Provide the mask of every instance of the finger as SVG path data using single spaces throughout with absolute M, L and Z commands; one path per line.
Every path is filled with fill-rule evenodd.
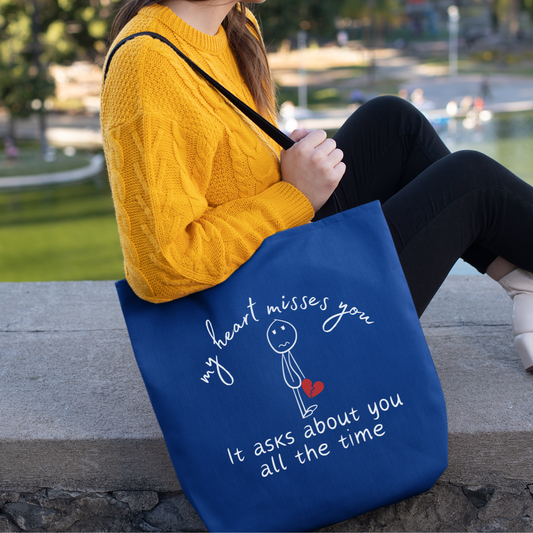
M 344 153 L 339 149 L 334 149 L 329 155 L 330 161 L 332 162 L 333 166 L 335 166 L 340 163 L 343 159 L 344 157 Z
M 331 167 L 337 164 L 342 160 L 343 156 L 342 151 L 336 149 L 336 142 L 330 139 L 328 139 L 320 145 L 314 149 L 313 160 L 317 163 L 322 162 L 327 165 Z
M 345 163 L 341 161 L 341 162 L 337 164 L 334 168 L 334 170 L 338 173 L 339 181 L 345 173 L 347 168 Z
M 309 146 L 313 149 L 321 145 L 327 138 L 327 133 L 322 130 L 314 130 L 309 133 L 301 142 Z
M 312 130 L 299 129 L 295 129 L 291 134 L 290 137 L 293 141 L 298 142 L 306 137 L 310 134 Z
M 326 139 L 317 147 L 317 151 L 321 151 L 324 155 L 328 156 L 333 153 L 336 148 L 336 142 L 332 139 Z
M 340 181 L 344 175 L 344 174 L 346 171 L 346 164 L 341 161 L 338 165 L 334 167 L 334 169 L 337 174 L 337 179 Z

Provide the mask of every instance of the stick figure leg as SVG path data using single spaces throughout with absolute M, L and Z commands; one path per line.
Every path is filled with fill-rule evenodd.
M 300 389 L 293 389 L 297 404 L 298 404 L 302 418 L 306 418 L 312 415 L 316 409 L 317 409 L 318 405 L 313 405 L 308 408 L 305 407 L 303 400 L 301 396 Z

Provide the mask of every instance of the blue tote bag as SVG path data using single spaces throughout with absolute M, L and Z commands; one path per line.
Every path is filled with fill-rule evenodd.
M 222 284 L 169 303 L 152 304 L 137 298 L 124 279 L 116 284 L 134 352 L 182 488 L 210 531 L 292 531 L 313 530 L 401 500 L 429 489 L 447 466 L 447 427 L 445 405 L 440 384 L 386 223 L 378 201 L 313 223 L 279 233 L 265 240 L 253 257 Z

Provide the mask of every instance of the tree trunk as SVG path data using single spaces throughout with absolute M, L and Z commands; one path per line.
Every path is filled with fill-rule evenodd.
M 511 0 L 510 12 L 509 17 L 509 32 L 511 40 L 515 43 L 518 39 L 519 29 L 520 4 L 520 0 Z
M 507 45 L 516 41 L 519 28 L 519 19 L 520 5 L 519 0 L 497 0 L 497 9 L 499 26 L 499 30 L 504 36 Z
M 39 133 L 41 152 L 43 159 L 46 154 L 48 150 L 48 144 L 46 134 L 46 126 L 47 128 L 46 119 L 46 112 L 43 107 L 38 114 L 39 118 Z
M 42 72 L 43 68 L 40 58 L 41 46 L 39 39 L 40 27 L 40 9 L 39 0 L 33 0 L 32 27 L 32 61 L 34 66 L 39 74 Z M 38 113 L 39 121 L 39 133 L 41 153 L 44 158 L 48 150 L 48 145 L 46 137 L 46 112 L 44 106 L 44 97 L 42 101 L 42 106 Z
M 8 134 L 15 143 L 16 140 L 15 118 L 12 113 L 11 113 L 9 113 L 8 130 Z

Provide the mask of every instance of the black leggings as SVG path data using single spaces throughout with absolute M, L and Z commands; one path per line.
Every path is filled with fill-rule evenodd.
M 384 96 L 371 100 L 358 108 L 335 135 L 337 146 L 343 151 L 347 170 L 336 191 L 337 203 L 332 196 L 315 217 L 315 221 L 333 214 L 339 209 L 344 210 L 375 200 L 380 200 L 419 316 L 423 313 L 458 258 L 462 258 L 482 273 L 499 256 L 528 271 L 533 271 L 533 188 L 495 161 L 476 151 L 461 151 L 451 154 L 434 129 L 420 112 L 408 102 L 394 96 Z

